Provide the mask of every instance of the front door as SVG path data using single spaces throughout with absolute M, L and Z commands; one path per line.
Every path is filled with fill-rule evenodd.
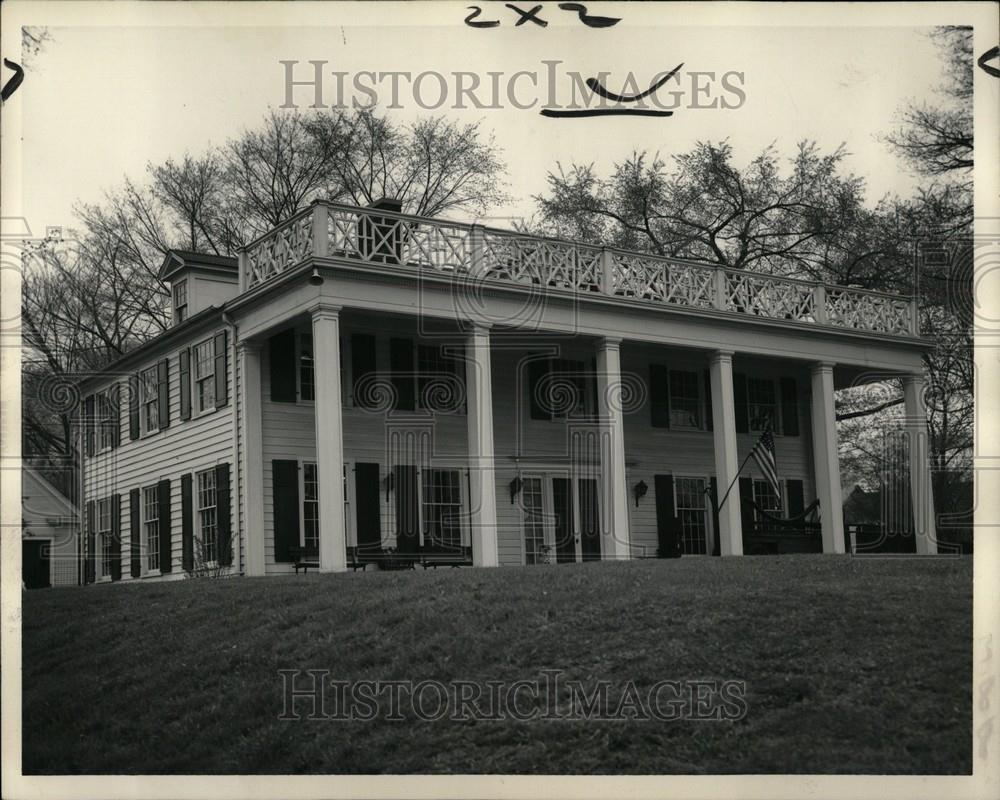
M 559 564 L 601 559 L 600 503 L 598 479 L 592 478 L 572 478 L 551 476 L 543 478 L 551 486 L 551 502 L 552 514 L 545 519 L 546 529 L 551 535 L 555 553 L 555 562 Z M 526 564 L 539 563 L 531 554 L 537 549 L 535 540 L 541 536 L 538 526 L 538 514 L 529 513 L 537 504 L 533 499 L 525 508 L 524 525 Z M 528 492 L 533 498 L 542 482 L 543 476 L 525 478 L 523 492 Z M 527 503 L 526 498 L 522 498 L 522 503 Z
M 572 481 L 567 478 L 553 477 L 552 485 L 556 558 L 556 563 L 571 563 L 577 561 L 576 548 L 576 535 L 574 522 Z
M 22 540 L 22 576 L 26 589 L 46 588 L 50 586 L 50 569 L 49 552 L 51 544 L 49 540 Z

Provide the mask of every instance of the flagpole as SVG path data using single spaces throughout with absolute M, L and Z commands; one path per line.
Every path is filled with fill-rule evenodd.
M 744 459 L 739 468 L 733 480 L 728 487 L 724 496 L 715 509 L 715 515 L 719 514 L 733 487 L 738 480 L 743 469 L 753 454 L 752 450 Z

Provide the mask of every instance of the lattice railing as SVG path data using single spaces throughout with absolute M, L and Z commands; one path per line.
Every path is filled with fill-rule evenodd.
M 817 318 L 814 286 L 796 281 L 744 272 L 725 270 L 723 309 L 772 319 L 815 322 Z
M 762 318 L 900 335 L 916 335 L 915 303 L 911 298 L 760 274 L 483 227 L 380 210 L 327 204 L 317 204 L 247 247 L 242 257 L 243 290 L 252 288 L 316 256 L 427 270 L 447 274 L 470 274 L 490 280 L 572 292 L 581 291 L 695 309 L 744 314 Z
M 827 322 L 832 325 L 868 331 L 902 334 L 914 333 L 913 305 L 908 299 L 847 288 L 828 287 L 826 291 L 827 305 Z

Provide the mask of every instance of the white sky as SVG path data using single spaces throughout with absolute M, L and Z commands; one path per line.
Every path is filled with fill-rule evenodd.
M 610 72 L 609 88 L 620 92 L 625 74 L 632 70 L 643 88 L 659 73 L 684 62 L 684 70 L 744 72 L 745 104 L 736 110 L 680 108 L 672 118 L 548 119 L 531 110 L 441 110 L 459 120 L 481 120 L 505 151 L 512 204 L 497 215 L 531 213 L 531 195 L 544 191 L 546 174 L 557 162 L 597 162 L 603 173 L 634 149 L 658 151 L 664 156 L 690 149 L 697 140 L 730 138 L 741 164 L 774 140 L 782 154 L 791 154 L 796 140 L 810 137 L 829 150 L 846 141 L 849 168 L 868 179 L 870 202 L 887 192 L 910 193 L 915 180 L 876 136 L 891 129 L 897 110 L 910 98 L 929 98 L 941 81 L 941 64 L 924 28 L 672 27 L 667 14 L 660 25 L 629 19 L 629 6 L 614 9 L 630 23 L 603 30 L 589 29 L 551 3 L 542 14 L 551 26 L 513 25 L 516 17 L 500 5 L 488 9 L 502 22 L 499 28 L 475 31 L 462 24 L 464 4 L 455 8 L 455 24 L 426 27 L 285 27 L 52 28 L 54 39 L 31 64 L 23 87 L 23 210 L 32 228 L 73 223 L 72 207 L 75 201 L 93 201 L 127 175 L 141 179 L 147 162 L 199 151 L 257 122 L 270 106 L 280 106 L 284 96 L 282 60 L 300 60 L 300 77 L 309 75 L 308 59 L 327 60 L 327 70 L 494 71 L 542 70 L 542 59 L 560 59 L 563 71 Z M 393 113 L 409 119 L 421 113 L 405 93 L 407 108 Z M 295 95 L 300 104 L 311 102 L 309 88 Z M 610 8 L 593 6 L 590 13 L 611 13 Z

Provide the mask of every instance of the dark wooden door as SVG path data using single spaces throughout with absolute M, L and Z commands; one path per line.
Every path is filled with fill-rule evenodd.
M 397 465 L 394 470 L 396 506 L 397 553 L 416 555 L 419 551 L 419 504 L 417 470 L 413 465 Z
M 584 561 L 601 560 L 600 523 L 598 488 L 597 479 L 579 479 L 577 483 L 579 496 L 580 529 L 582 557 Z
M 555 529 L 556 563 L 571 563 L 576 561 L 576 540 L 575 542 L 571 481 L 566 478 L 552 478 L 553 492 L 553 509 L 555 520 Z
M 46 588 L 50 586 L 50 565 L 49 556 L 50 542 L 46 540 L 22 540 L 22 574 L 26 589 Z

